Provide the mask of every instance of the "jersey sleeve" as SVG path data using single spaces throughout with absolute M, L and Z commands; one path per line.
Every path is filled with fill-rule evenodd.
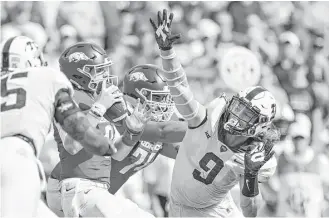
M 55 113 L 54 115 L 55 117 L 56 122 L 62 125 L 65 118 L 81 110 L 78 107 L 77 103 L 73 100 L 73 87 L 72 85 L 65 75 L 60 71 L 53 71 L 54 82 L 53 83 L 53 93 L 55 97 L 54 99 Z
M 271 176 L 272 177 L 274 175 L 277 165 L 277 160 L 275 156 L 273 156 L 270 160 L 266 162 L 260 170 L 259 173 L 258 177 L 258 181 L 261 183 L 263 182 L 267 182 Z

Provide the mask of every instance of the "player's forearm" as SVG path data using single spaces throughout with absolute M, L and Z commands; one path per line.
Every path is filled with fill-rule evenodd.
M 69 154 L 74 155 L 78 153 L 83 147 L 79 142 L 73 139 L 70 135 L 66 135 L 64 141 L 63 145 L 65 149 Z M 93 113 L 89 113 L 91 112 L 87 113 L 86 117 L 90 123 L 92 127 L 96 127 L 100 121 L 101 117 L 97 117 L 92 114 Z
M 244 216 L 247 217 L 256 217 L 257 215 L 258 208 L 260 207 L 261 197 L 262 196 L 258 195 L 254 197 L 246 197 L 242 195 L 241 194 L 240 201 L 240 207 Z
M 96 155 L 100 155 L 101 156 L 106 154 L 110 155 L 109 145 L 109 141 L 102 135 L 103 134 L 91 125 L 87 117 L 81 112 L 77 112 L 67 117 L 63 120 L 62 128 L 75 140 L 79 142 L 86 150 Z
M 133 145 L 137 143 L 137 142 L 128 143 L 126 144 L 123 140 L 123 136 L 120 136 L 115 142 L 115 147 L 117 148 L 117 152 L 116 153 L 112 155 L 112 158 L 116 160 L 121 161 L 126 157 L 128 156 L 128 155 L 131 151 L 133 147 Z
M 184 138 L 187 131 L 187 124 L 186 122 L 178 121 L 156 122 L 150 121 L 146 124 L 146 126 L 142 134 L 141 139 L 143 141 L 153 142 L 172 143 L 177 143 L 182 142 Z
M 112 156 L 114 159 L 119 160 L 119 161 L 124 159 L 129 153 L 135 145 L 139 142 L 141 138 L 142 132 L 135 132 L 127 127 L 126 123 L 124 122 L 123 126 L 125 130 L 122 136 L 116 138 L 115 141 L 115 146 L 117 149 L 117 153 Z
M 160 50 L 162 61 L 163 68 L 165 73 L 166 80 L 177 109 L 182 116 L 187 120 L 190 126 L 198 126 L 203 120 L 205 116 L 205 108 L 196 101 L 192 92 L 189 86 L 187 79 L 186 74 L 179 60 L 176 56 L 174 49 L 172 49 L 164 51 L 165 50 Z
M 180 145 L 178 144 L 163 144 L 161 152 L 162 155 L 172 159 L 176 159 L 176 157 L 178 153 Z
M 244 176 L 241 178 L 240 183 L 240 188 L 241 192 L 240 197 L 240 206 L 244 216 L 247 217 L 255 217 L 257 214 L 258 206 L 259 208 L 260 199 L 258 183 L 258 174 L 254 174 L 248 173 L 245 172 Z

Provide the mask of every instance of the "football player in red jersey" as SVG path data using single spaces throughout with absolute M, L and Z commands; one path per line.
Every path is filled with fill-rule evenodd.
M 141 99 L 141 101 L 146 107 L 153 108 L 151 118 L 144 131 L 140 142 L 136 144 L 127 157 L 121 161 L 112 160 L 111 167 L 110 189 L 108 190 L 114 195 L 120 187 L 133 175 L 140 170 L 152 163 L 159 154 L 175 159 L 176 157 L 179 146 L 177 144 L 158 142 L 159 134 L 156 136 L 157 131 L 152 130 L 152 128 L 159 128 L 160 125 L 174 133 L 174 125 L 177 130 L 176 134 L 180 133 L 181 139 L 184 135 L 186 130 L 186 123 L 179 121 L 172 121 L 172 117 L 174 113 L 175 107 L 168 87 L 162 75 L 163 73 L 162 69 L 154 65 L 138 65 L 129 70 L 125 76 L 123 82 L 123 91 L 124 97 L 127 103 L 127 109 L 131 112 L 138 99 Z M 118 132 L 122 132 L 122 128 L 118 128 Z M 179 141 L 178 136 L 175 140 Z
M 123 138 L 115 141 L 105 137 L 92 125 L 87 116 L 82 113 L 72 98 L 73 88 L 67 77 L 62 72 L 46 67 L 42 53 L 35 42 L 26 36 L 15 36 L 3 42 L 1 50 L 1 111 L 0 115 L 1 121 L 1 159 L 1 217 L 13 217 L 26 216 L 31 217 L 36 215 L 42 184 L 39 180 L 44 178 L 44 173 L 38 158 L 53 122 L 64 130 L 63 132 L 82 144 L 83 148 L 94 154 L 108 156 L 114 154 L 116 149 L 121 150 Z M 138 138 L 144 127 L 150 112 L 143 112 L 138 114 L 132 113 L 137 118 L 125 122 L 127 131 L 126 138 L 131 141 L 131 136 Z M 39 211 L 47 212 L 47 208 L 40 202 Z M 112 102 L 107 102 L 103 107 L 107 107 Z M 103 112 L 100 106 L 96 112 Z M 101 97 L 108 96 L 104 92 Z M 101 91 L 107 91 L 103 87 Z M 24 177 L 24 185 L 21 184 Z M 50 216 L 50 210 L 49 214 L 41 216 Z
M 142 142 L 134 143 L 133 147 L 128 147 L 126 154 L 118 158 L 115 155 L 112 159 L 101 158 L 91 155 L 83 149 L 76 143 L 66 137 L 60 137 L 55 128 L 55 139 L 57 139 L 61 159 L 60 166 L 56 166 L 49 180 L 47 195 L 47 201 L 50 208 L 59 215 L 61 209 L 57 205 L 60 200 L 56 194 L 61 188 L 62 208 L 66 216 L 80 215 L 81 216 L 102 216 L 106 217 L 117 216 L 132 215 L 142 217 L 151 216 L 127 200 L 115 197 L 108 192 L 108 188 L 112 194 L 124 184 L 127 179 L 139 169 L 143 168 L 153 161 L 160 151 L 167 152 L 167 155 L 175 156 L 177 152 L 174 146 L 168 144 L 168 149 L 163 149 L 161 144 L 150 144 Z M 126 132 L 125 124 L 132 115 L 134 110 L 139 104 L 138 97 L 146 110 L 153 108 L 151 118 L 157 122 L 151 122 L 149 127 L 155 134 L 144 134 L 145 139 L 152 137 L 152 141 L 161 134 L 156 134 L 154 123 L 156 123 L 161 120 L 169 120 L 173 112 L 173 106 L 168 89 L 164 88 L 165 83 L 158 74 L 160 74 L 160 69 L 152 66 L 143 66 L 143 70 L 142 68 L 137 74 L 134 67 L 128 74 L 134 74 L 126 79 L 127 94 L 124 96 L 128 103 L 129 115 L 125 119 L 117 120 L 117 128 L 106 120 L 101 120 L 96 124 L 107 137 L 114 138 L 118 137 Z M 62 71 L 69 77 L 71 81 L 76 87 L 80 87 L 80 90 L 76 90 L 74 96 L 80 107 L 88 110 L 94 102 L 93 95 L 85 90 L 89 85 L 79 74 L 81 70 L 76 70 L 72 77 L 72 70 L 77 64 L 66 60 L 65 65 L 60 60 Z M 155 86 L 154 91 L 151 86 L 142 87 L 136 86 L 144 94 L 140 95 L 132 85 L 132 81 L 138 83 L 144 80 Z M 71 53 L 82 52 L 86 53 L 90 56 L 87 50 L 90 44 L 80 45 L 80 47 L 75 47 L 65 50 Z M 171 122 L 172 128 L 185 130 L 183 122 Z M 148 79 L 135 77 L 143 75 L 140 71 L 147 70 Z M 112 172 L 121 174 L 115 178 L 115 182 L 112 181 Z M 157 98 L 159 102 L 157 105 L 152 98 Z M 61 180 L 61 186 L 59 187 L 56 179 Z M 76 69 L 86 69 L 84 65 Z M 110 76 L 111 81 L 115 81 L 115 77 Z M 106 63 L 97 63 L 102 66 L 106 66 Z M 70 56 L 65 51 L 63 55 Z M 98 50 L 104 52 L 101 48 L 97 47 Z M 70 67 L 69 71 L 63 66 Z M 108 117 L 115 119 L 111 114 Z M 115 88 L 113 93 L 119 91 Z M 127 99 L 129 95 L 133 99 Z M 99 66 L 89 66 L 89 68 Z M 162 128 L 162 125 L 156 128 Z M 148 130 L 143 133 L 151 131 Z

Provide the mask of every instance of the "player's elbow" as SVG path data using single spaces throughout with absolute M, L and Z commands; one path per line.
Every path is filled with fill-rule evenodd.
M 256 217 L 257 215 L 257 210 L 258 210 L 256 206 L 254 205 L 252 205 L 248 207 L 244 207 L 241 205 L 240 205 L 242 213 L 243 213 L 244 217 Z
M 65 150 L 71 155 L 74 155 L 78 153 L 81 149 L 74 148 L 71 146 L 64 146 Z

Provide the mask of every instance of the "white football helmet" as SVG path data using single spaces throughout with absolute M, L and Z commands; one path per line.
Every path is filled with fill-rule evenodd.
M 35 67 L 46 66 L 47 64 L 43 58 L 43 54 L 36 43 L 31 39 L 25 36 L 16 36 L 11 38 L 10 38 L 2 43 L 1 48 L 1 71 L 13 71 L 17 69 L 23 69 L 29 67 Z
M 240 135 L 250 137 L 256 137 L 260 136 L 266 132 L 270 126 L 275 116 L 276 112 L 276 102 L 274 96 L 267 90 L 260 86 L 250 87 L 243 91 L 240 91 L 237 95 L 233 96 L 228 105 L 226 113 L 224 128 L 226 130 L 231 134 L 236 135 Z
M 238 92 L 252 86 L 256 86 L 259 82 L 261 77 L 260 63 L 258 59 L 254 53 L 248 49 L 243 47 L 238 46 L 230 49 L 224 54 L 220 61 L 220 74 L 224 82 L 228 87 L 234 91 Z

